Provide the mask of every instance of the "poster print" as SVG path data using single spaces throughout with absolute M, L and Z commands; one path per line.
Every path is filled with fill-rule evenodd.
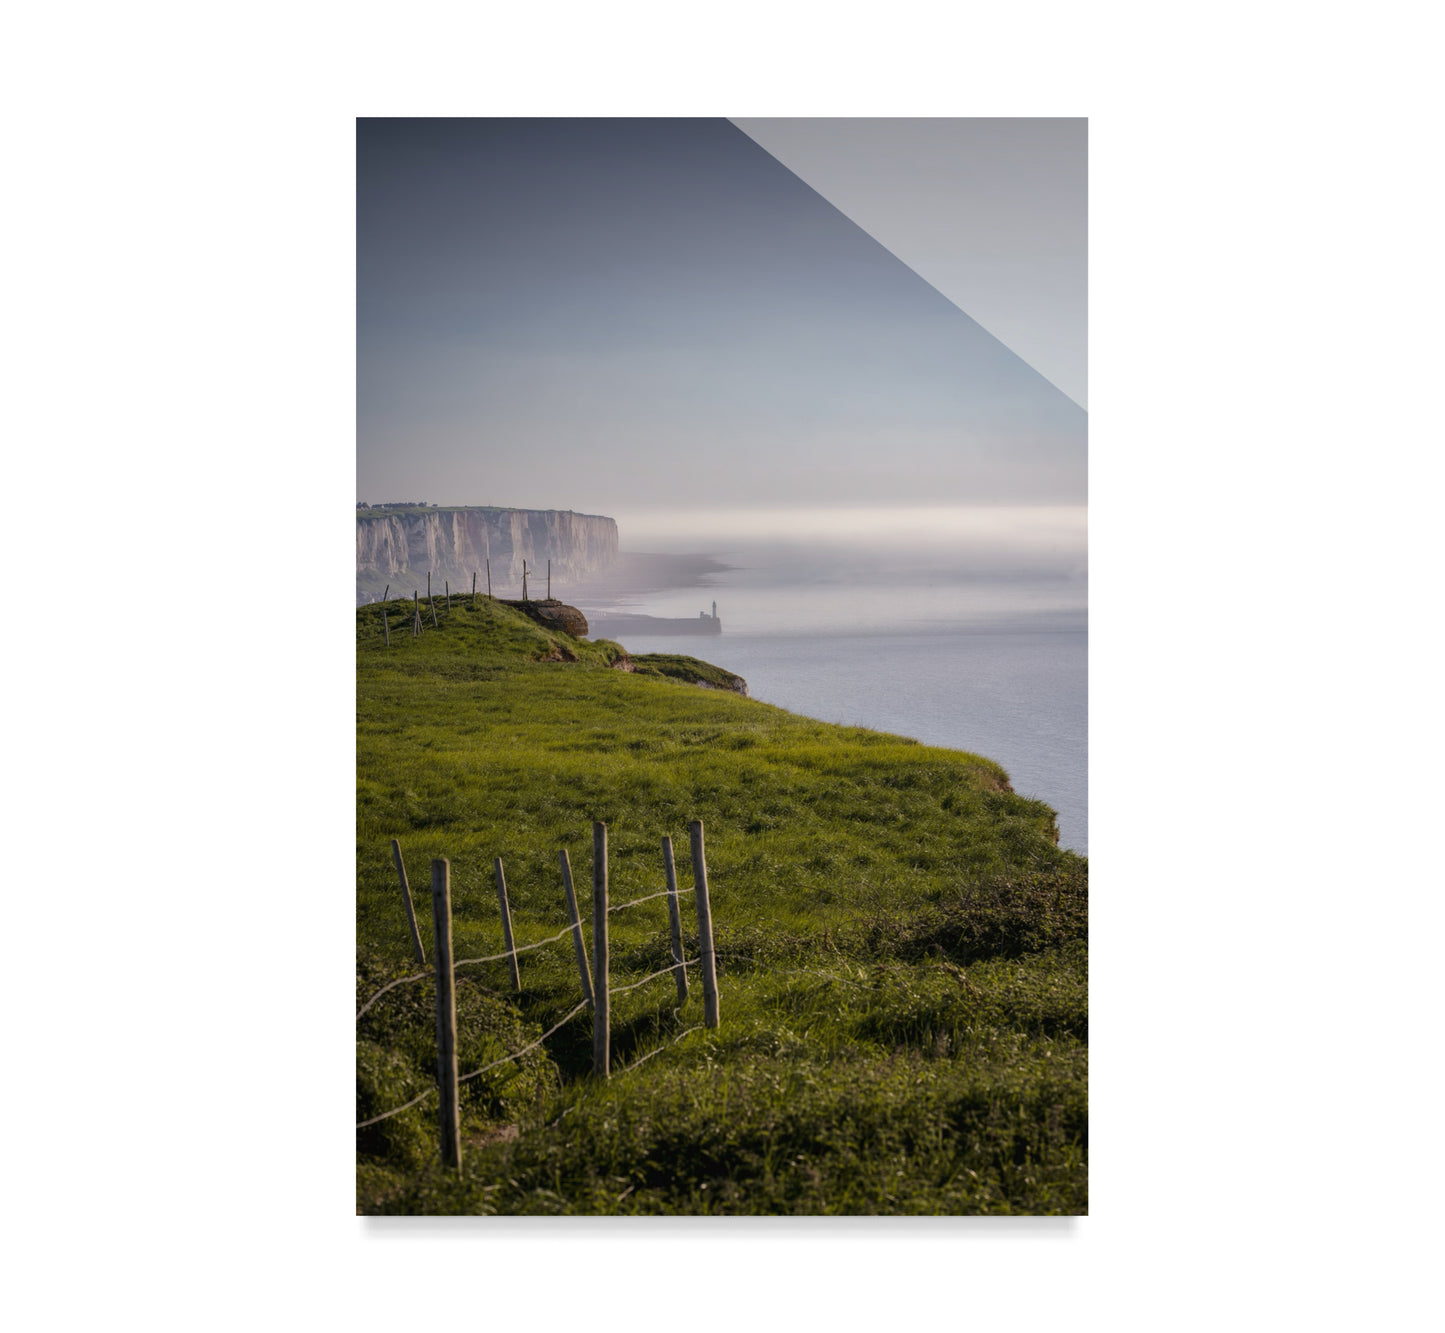
M 665 119 L 365 120 L 358 122 L 357 789 L 357 1209 L 368 1214 L 1078 1214 L 1087 1211 L 1086 399 L 1083 333 L 1085 134 L 1083 121 L 773 121 Z

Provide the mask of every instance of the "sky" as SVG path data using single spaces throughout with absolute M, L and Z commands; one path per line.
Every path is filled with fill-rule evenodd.
M 733 119 L 736 125 L 1082 407 L 1087 408 L 1087 121 L 1082 118 L 832 118 Z
M 727 119 L 425 119 L 358 122 L 358 500 L 502 505 L 610 514 L 626 522 L 695 511 L 1083 505 L 1087 414 L 1078 404 Z M 954 183 L 930 193 L 959 210 L 968 193 L 966 163 L 956 155 L 944 165 Z M 979 171 L 976 193 L 998 192 L 997 172 Z M 951 122 L 898 122 L 917 126 L 920 144 Z M 954 122 L 1003 132 L 1017 121 Z M 836 134 L 813 159 L 840 159 Z

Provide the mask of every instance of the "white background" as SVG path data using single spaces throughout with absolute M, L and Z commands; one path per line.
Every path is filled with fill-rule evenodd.
M 1018 4 L 1003 8 L 550 4 L 526 20 L 479 5 L 71 5 L 11 15 L 4 59 L 8 763 L 11 846 L 5 963 L 8 1306 L 22 1327 L 397 1328 L 446 1314 L 483 1326 L 911 1326 L 1053 1328 L 1068 1320 L 1113 1329 L 1420 1327 L 1439 1196 L 1437 747 L 1439 158 L 1427 125 L 1430 44 L 1401 3 L 1359 11 L 1256 2 L 1189 6 Z M 368 114 L 1087 115 L 1091 120 L 1092 1216 L 1078 1221 L 941 1219 L 657 1224 L 357 1219 L 351 1214 L 353 241 L 353 117 Z

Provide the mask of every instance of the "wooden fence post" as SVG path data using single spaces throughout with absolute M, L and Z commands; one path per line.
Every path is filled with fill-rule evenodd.
M 437 1037 L 441 1154 L 444 1166 L 460 1170 L 461 1158 L 458 1106 L 458 1074 L 449 872 L 449 861 L 443 857 L 431 860 L 431 880 L 435 942 L 437 1009 Z
M 431 577 L 431 572 L 429 569 L 428 576 L 428 596 L 430 601 L 432 596 Z
M 683 1004 L 687 998 L 688 988 L 682 943 L 681 924 L 673 846 L 670 836 L 662 836 L 662 848 L 664 861 L 670 928 L 672 956 L 675 964 L 674 972 L 679 1004 Z
M 490 562 L 488 557 L 485 562 L 487 581 L 487 595 L 490 600 L 492 595 L 492 591 L 490 573 Z
M 432 598 L 429 591 L 429 606 L 433 622 L 434 628 L 439 628 L 436 612 L 434 598 Z
M 414 590 L 414 610 L 413 633 L 413 637 L 420 637 L 422 633 L 422 624 L 419 609 L 419 596 L 417 590 Z
M 528 572 L 527 563 L 524 557 L 523 564 L 523 596 L 522 600 L 525 602 L 529 600 L 527 584 L 528 580 Z
M 449 589 L 449 580 L 445 580 L 446 607 L 449 613 L 451 612 L 450 596 Z
M 549 557 L 547 564 L 547 598 L 550 602 L 552 596 L 551 589 L 551 560 Z
M 389 628 L 385 609 L 383 606 L 382 613 L 383 624 L 386 646 L 390 647 Z
M 700 819 L 689 823 L 691 855 L 694 877 L 699 934 L 705 1025 L 709 1028 L 717 1028 L 719 1021 L 719 1009 L 715 967 L 714 945 L 704 848 L 704 828 Z
M 475 602 L 476 582 L 477 575 L 475 570 L 473 574 L 471 592 L 471 599 L 469 605 L 474 607 Z
M 593 991 L 580 918 L 576 901 L 567 849 L 561 849 L 559 854 L 566 904 L 572 929 L 574 947 L 584 998 L 588 1004 L 593 1003 Z
M 501 858 L 494 858 L 494 869 L 502 921 L 505 947 L 510 955 L 508 961 L 514 989 L 521 991 L 519 971 L 513 936 L 508 897 L 502 862 Z
M 389 582 L 385 588 L 383 597 L 382 601 L 385 602 L 389 593 Z
M 402 895 L 415 952 L 419 963 L 425 965 L 426 961 L 424 950 L 420 936 L 399 842 L 393 838 L 391 845 L 394 860 L 399 876 Z
M 594 1076 L 608 1078 L 610 1074 L 610 1023 L 608 964 L 608 898 L 607 829 L 605 823 L 593 822 L 593 908 Z

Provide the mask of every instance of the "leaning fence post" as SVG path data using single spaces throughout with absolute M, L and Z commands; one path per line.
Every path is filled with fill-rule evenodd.
M 440 1125 L 441 1155 L 444 1166 L 460 1170 L 461 1158 L 458 1107 L 458 1074 L 449 874 L 449 861 L 443 857 L 431 860 L 431 879 L 436 961 L 438 1080 L 440 1096 Z
M 607 829 L 605 823 L 593 822 L 593 932 L 594 1012 L 594 1075 L 607 1078 L 610 1073 L 609 989 L 608 972 L 608 912 Z
M 382 601 L 383 603 L 387 600 L 389 592 L 389 582 L 385 588 Z
M 414 609 L 413 632 L 413 637 L 420 637 L 422 633 L 422 624 L 419 609 L 419 593 L 414 589 Z
M 705 859 L 703 822 L 694 819 L 689 825 L 691 855 L 694 877 L 700 946 L 700 964 L 702 975 L 705 1025 L 709 1028 L 717 1028 L 719 1020 L 718 992 L 716 980 L 713 936 Z
M 509 954 L 508 961 L 514 989 L 521 991 L 519 971 L 513 936 L 508 897 L 502 862 L 501 858 L 494 858 L 494 869 L 501 914 L 505 946 Z
M 418 928 L 401 850 L 397 839 L 392 839 L 391 844 L 394 861 L 399 875 L 401 890 L 414 947 L 418 962 L 424 965 L 426 961 L 423 947 Z
M 662 845 L 666 882 L 672 953 L 679 1005 L 683 1004 L 687 998 L 688 988 L 682 943 L 681 925 L 673 845 L 670 836 L 662 836 Z
M 572 928 L 574 950 L 579 970 L 584 998 L 587 1003 L 593 1003 L 593 991 L 580 918 L 576 902 L 567 849 L 561 849 L 559 854 L 566 904 Z

